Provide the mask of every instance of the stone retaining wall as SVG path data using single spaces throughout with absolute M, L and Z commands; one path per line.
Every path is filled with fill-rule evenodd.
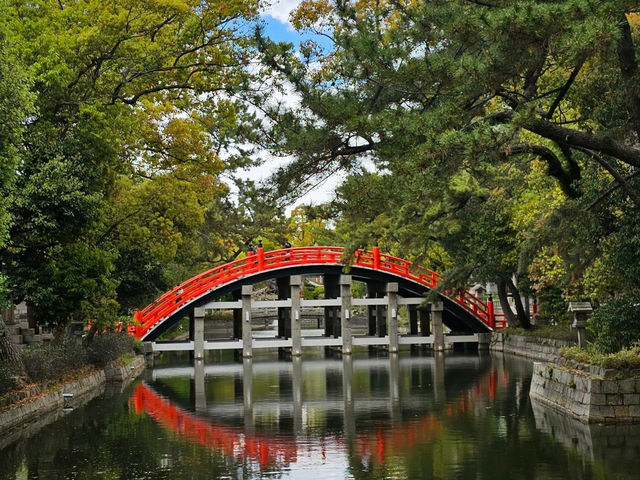
M 584 422 L 597 423 L 617 423 L 640 422 L 640 379 L 620 379 L 611 378 L 612 371 L 586 366 L 582 369 L 570 368 L 576 366 L 572 363 L 561 365 L 555 363 L 541 362 L 534 362 L 530 393 L 530 398 L 568 414 Z
M 518 355 L 536 360 L 547 361 L 552 361 L 559 357 L 559 348 L 565 347 L 576 346 L 575 342 L 517 335 L 496 332 L 492 334 L 490 346 L 490 350 Z
M 39 416 L 66 407 L 72 407 L 89 400 L 102 393 L 106 380 L 105 372 L 102 370 L 93 372 L 79 380 L 70 382 L 57 386 L 53 389 L 27 399 L 22 403 L 0 414 L 0 431 L 9 430 L 17 426 L 22 426 L 34 420 Z M 68 394 L 73 396 L 66 398 Z
M 145 363 L 144 356 L 140 355 L 134 358 L 128 365 L 120 367 L 105 367 L 106 382 L 113 383 L 126 382 L 135 378 L 145 369 Z
M 75 407 L 85 403 L 103 393 L 107 382 L 129 382 L 138 376 L 144 368 L 144 357 L 140 355 L 135 358 L 128 366 L 119 368 L 108 368 L 92 372 L 80 379 L 64 383 L 49 389 L 43 389 L 40 385 L 29 390 L 30 397 L 20 399 L 20 403 L 13 407 L 0 413 L 0 432 L 3 436 L 12 430 L 18 428 L 23 429 L 36 421 L 45 414 L 68 407 Z

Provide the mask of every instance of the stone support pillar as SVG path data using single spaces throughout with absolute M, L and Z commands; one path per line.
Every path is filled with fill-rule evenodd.
M 233 338 L 237 340 L 242 338 L 242 310 L 237 308 L 233 310 Z M 241 292 L 239 289 L 232 292 L 232 297 L 235 302 L 241 299 Z
M 488 351 L 490 346 L 491 334 L 489 333 L 478 333 L 478 350 L 481 351 Z
M 291 325 L 292 353 L 293 356 L 300 356 L 302 353 L 301 338 L 301 312 L 300 303 L 301 293 L 302 277 L 299 275 L 292 275 L 290 278 L 291 307 L 289 316 L 289 320 Z
M 387 285 L 387 316 L 388 324 L 389 346 L 389 353 L 398 353 L 398 301 L 398 283 L 394 282 L 389 282 Z
M 193 323 L 194 360 L 202 360 L 204 357 L 204 325 L 205 309 L 201 307 L 195 307 L 192 313 Z
M 418 310 L 417 305 L 409 305 L 407 306 L 409 321 L 409 335 L 418 335 Z
M 444 307 L 442 302 L 434 302 L 431 306 L 431 311 L 432 323 L 434 339 L 434 349 L 437 351 L 443 351 L 445 347 L 444 336 L 443 317 L 443 313 Z
M 278 307 L 277 310 L 278 322 L 277 320 L 278 328 L 278 337 L 283 338 L 290 338 L 291 334 L 291 309 L 288 307 Z M 280 277 L 277 280 L 278 300 L 283 300 L 291 298 L 290 277 Z
M 371 305 L 367 307 L 368 317 L 368 336 L 386 336 L 386 319 L 384 315 L 384 306 L 380 305 Z M 366 283 L 367 291 L 367 298 L 382 298 L 384 295 L 384 284 L 375 281 L 371 281 Z
M 350 275 L 341 275 L 340 278 L 341 317 L 342 353 L 348 355 L 352 354 L 352 347 L 351 300 L 351 287 L 352 279 Z
M 340 307 L 329 306 L 324 307 L 325 317 L 325 336 L 337 338 L 341 332 L 340 318 L 338 312 Z M 340 294 L 339 275 L 331 274 L 326 274 L 324 277 L 324 281 L 325 299 L 334 299 L 338 298 Z
M 423 307 L 418 307 L 418 312 L 419 330 L 421 336 L 429 336 L 431 332 L 430 323 L 430 313 L 428 307 Z
M 251 311 L 251 307 L 252 301 L 251 297 L 252 291 L 252 285 L 244 285 L 241 287 L 242 307 L 242 329 L 243 351 L 243 357 L 248 358 L 252 357 L 252 334 Z

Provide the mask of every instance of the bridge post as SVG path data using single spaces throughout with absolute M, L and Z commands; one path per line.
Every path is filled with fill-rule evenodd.
M 384 306 L 380 305 L 370 305 L 367 307 L 368 317 L 368 336 L 384 336 L 386 333 L 386 320 L 384 317 Z M 366 283 L 367 293 L 367 298 L 380 298 L 384 296 L 384 285 L 374 281 L 370 281 Z
M 377 326 L 376 317 L 376 307 L 369 305 L 367 307 L 368 329 L 367 333 L 370 337 L 376 335 L 376 324 Z M 377 298 L 377 293 L 374 282 L 366 282 L 366 298 Z
M 442 302 L 435 302 L 431 304 L 431 311 L 432 323 L 434 339 L 434 349 L 437 351 L 444 351 L 445 346 L 444 337 L 443 318 L 443 314 L 444 306 Z
M 242 305 L 242 316 L 243 320 L 242 325 L 243 355 L 244 358 L 248 358 L 252 357 L 252 334 L 251 311 L 251 306 L 252 302 L 251 298 L 252 290 L 252 285 L 244 285 L 241 287 Z
M 288 307 L 277 307 L 277 313 L 278 317 L 277 326 L 278 337 L 283 338 L 289 338 L 291 335 L 291 309 Z M 291 294 L 290 277 L 279 277 L 277 281 L 278 300 L 283 300 L 291 298 Z
M 398 282 L 389 282 L 387 285 L 387 314 L 388 324 L 389 346 L 389 353 L 398 353 L 398 323 L 397 319 L 398 299 L 397 301 L 398 293 Z
M 342 353 L 348 355 L 352 354 L 352 336 L 351 313 L 351 287 L 352 279 L 350 275 L 340 275 L 341 317 L 341 326 L 342 348 Z
M 418 335 L 418 312 L 417 305 L 408 305 L 407 307 L 409 319 L 409 331 L 410 335 Z
M 242 338 L 242 313 L 241 309 L 234 308 L 233 311 L 233 338 L 237 340 Z M 241 294 L 240 290 L 234 290 L 232 293 L 232 297 L 235 302 L 241 299 Z
M 325 317 L 325 336 L 337 338 L 340 333 L 340 320 L 338 316 L 338 307 L 328 306 L 324 307 Z M 338 298 L 340 292 L 339 283 L 339 275 L 331 274 L 326 274 L 324 277 L 324 281 L 325 299 L 334 299 Z
M 193 330 L 194 352 L 194 357 L 195 361 L 204 359 L 204 327 L 205 309 L 201 307 L 195 307 L 192 314 L 193 320 Z
M 290 278 L 290 287 L 291 309 L 289 317 L 291 324 L 292 352 L 292 356 L 300 356 L 302 353 L 301 340 L 301 318 L 300 297 L 300 293 L 302 281 L 302 277 L 299 275 L 292 275 Z
M 422 306 L 418 308 L 418 314 L 420 329 L 420 336 L 429 336 L 431 332 L 430 325 L 430 312 L 428 308 Z

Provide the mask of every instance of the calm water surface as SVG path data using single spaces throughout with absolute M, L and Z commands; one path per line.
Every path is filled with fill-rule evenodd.
M 314 479 L 350 478 L 447 479 L 640 479 L 640 426 L 615 427 L 585 426 L 535 404 L 528 397 L 532 363 L 513 357 L 479 355 L 407 356 L 355 356 L 343 359 L 309 357 L 285 361 L 267 358 L 239 362 L 218 357 L 194 366 L 168 364 L 146 372 L 142 380 L 122 391 L 111 392 L 61 417 L 30 438 L 7 444 L 0 439 L 0 478 L 33 479 L 65 478 L 74 479 L 291 478 Z

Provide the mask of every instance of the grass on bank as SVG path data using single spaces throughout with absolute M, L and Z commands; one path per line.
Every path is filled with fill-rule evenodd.
M 59 383 L 80 373 L 104 366 L 116 360 L 127 363 L 131 361 L 135 345 L 132 337 L 125 333 L 106 333 L 95 336 L 92 342 L 87 344 L 74 341 L 67 341 L 61 344 L 54 344 L 24 349 L 22 355 L 23 367 L 10 362 L 0 362 L 0 397 L 8 393 L 19 389 L 26 385 L 35 383 L 48 384 Z
M 577 343 L 577 332 L 568 325 L 546 325 L 544 326 L 534 326 L 528 330 L 521 328 L 507 328 L 500 331 L 500 333 L 524 336 L 530 337 L 543 338 L 566 341 L 570 342 Z
M 640 376 L 640 346 L 637 345 L 632 347 L 623 349 L 615 353 L 602 353 L 595 351 L 592 347 L 585 349 L 581 349 L 578 347 L 565 347 L 560 349 L 561 355 L 568 360 L 590 365 L 593 365 L 608 369 L 614 369 L 633 374 L 632 376 Z

